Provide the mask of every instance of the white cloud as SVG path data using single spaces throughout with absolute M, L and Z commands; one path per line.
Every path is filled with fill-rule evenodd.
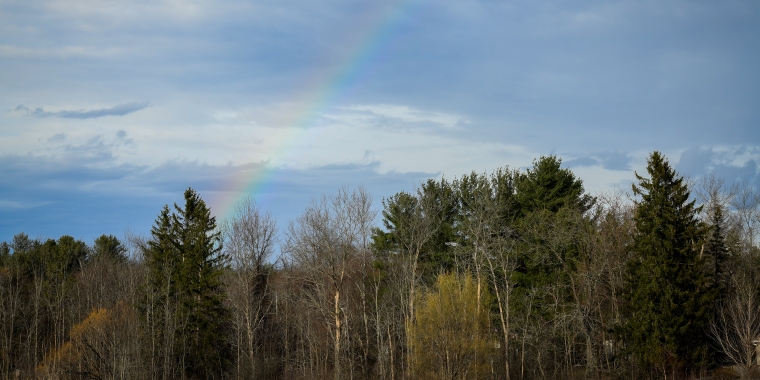
M 0 200 L 0 209 L 13 210 L 22 210 L 36 208 L 44 206 L 50 204 L 50 202 L 40 202 L 42 201 L 34 202 L 28 202 L 14 201 Z
M 0 143 L 0 149 L 7 153 L 57 155 L 62 157 L 75 151 L 83 155 L 110 155 L 112 165 L 124 164 L 153 166 L 173 160 L 195 161 L 213 165 L 238 165 L 254 162 L 268 162 L 270 166 L 300 169 L 338 164 L 366 164 L 377 161 L 379 172 L 413 172 L 444 173 L 451 176 L 470 172 L 491 170 L 504 165 L 527 166 L 537 154 L 516 144 L 460 138 L 468 119 L 461 115 L 420 109 L 402 105 L 358 105 L 340 108 L 316 117 L 317 124 L 310 126 L 284 126 L 271 114 L 263 111 L 271 107 L 199 111 L 207 115 L 194 123 L 171 116 L 181 114 L 192 107 L 175 104 L 166 106 L 152 106 L 123 118 L 109 118 L 106 127 L 102 122 L 87 119 L 71 120 L 56 118 L 27 118 L 14 120 L 23 132 L 12 142 Z M 272 107 L 281 111 L 292 108 Z M 125 135 L 130 144 L 124 143 Z
M 384 125 L 393 124 L 415 125 L 419 126 L 433 124 L 431 125 L 447 129 L 460 129 L 469 122 L 466 118 L 457 115 L 440 112 L 425 111 L 407 106 L 397 105 L 379 104 L 381 105 L 358 105 L 341 108 L 342 113 L 327 116 L 338 120 L 355 121 L 353 122 L 370 119 L 380 120 Z

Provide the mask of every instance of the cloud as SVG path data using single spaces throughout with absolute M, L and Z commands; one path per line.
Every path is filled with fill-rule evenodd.
M 723 178 L 729 182 L 747 182 L 760 186 L 760 172 L 757 167 L 760 160 L 760 146 L 734 146 L 732 147 L 691 147 L 683 152 L 675 166 L 682 175 L 697 178 L 714 172 L 718 177 Z
M 61 142 L 65 140 L 67 136 L 66 135 L 65 133 L 58 133 L 52 136 L 53 137 L 48 138 L 48 142 Z
M 110 58 L 125 54 L 123 49 L 106 48 L 102 49 L 92 47 L 76 46 L 37 48 L 21 47 L 10 45 L 0 45 L 0 56 L 11 58 L 31 59 L 37 59 L 52 58 L 56 59 L 79 58 Z
M 23 112 L 30 116 L 41 118 L 54 117 L 80 119 L 86 119 L 103 117 L 108 116 L 123 116 L 147 108 L 150 104 L 147 102 L 130 102 L 121 104 L 108 108 L 85 110 L 65 110 L 52 112 L 46 111 L 41 107 L 32 109 L 23 105 L 17 106 L 13 111 Z
M 632 158 L 628 153 L 620 152 L 601 152 L 588 155 L 584 155 L 564 162 L 568 167 L 578 167 L 601 166 L 605 169 L 619 171 L 630 171 Z
M 66 159 L 51 156 L 29 155 L 0 155 L 0 187 L 4 199 L 0 203 L 3 217 L 0 221 L 0 241 L 9 239 L 16 233 L 25 232 L 31 236 L 43 234 L 53 237 L 67 234 L 90 241 L 102 233 L 119 235 L 128 227 L 139 234 L 147 234 L 162 205 L 181 201 L 182 192 L 189 187 L 196 189 L 210 206 L 214 214 L 221 218 L 229 202 L 223 201 L 250 194 L 255 197 L 261 207 L 271 211 L 281 227 L 301 214 L 311 200 L 325 194 L 332 194 L 344 185 L 356 186 L 363 185 L 375 198 L 374 208 L 381 208 L 381 199 L 400 191 L 407 191 L 436 173 L 379 173 L 377 163 L 328 165 L 308 169 L 272 168 L 265 162 L 253 162 L 237 165 L 213 165 L 195 161 L 170 160 L 154 166 L 116 164 L 109 157 L 93 157 L 73 154 Z M 239 188 L 225 186 L 237 179 L 256 188 L 240 193 Z M 254 183 L 257 178 L 266 182 L 258 184 Z
M 459 115 L 447 113 L 427 111 L 407 106 L 386 104 L 370 105 L 365 105 L 346 106 L 338 110 L 344 112 L 339 115 L 328 115 L 334 117 L 338 120 L 342 119 L 346 120 L 363 118 L 366 119 L 373 119 L 372 125 L 376 127 L 401 126 L 429 127 L 432 129 L 462 129 L 463 126 L 469 123 L 467 119 Z
M 49 202 L 28 202 L 6 201 L 0 201 L 0 210 L 9 210 L 28 209 L 45 206 Z

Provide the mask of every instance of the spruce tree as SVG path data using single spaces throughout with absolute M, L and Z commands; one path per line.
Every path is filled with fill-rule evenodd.
M 533 167 L 516 175 L 514 199 L 519 210 L 514 224 L 516 236 L 518 242 L 516 256 L 518 264 L 514 279 L 518 285 L 515 299 L 518 304 L 526 304 L 525 297 L 536 289 L 548 304 L 554 303 L 563 304 L 571 301 L 570 278 L 580 254 L 574 240 L 575 235 L 588 220 L 584 215 L 595 203 L 595 198 L 585 192 L 582 180 L 576 177 L 572 171 L 561 167 L 562 160 L 555 155 L 541 157 L 533 162 Z M 564 289 L 559 297 L 552 291 L 556 288 Z M 546 315 L 550 321 L 553 317 Z
M 728 291 L 729 283 L 728 272 L 726 266 L 729 254 L 728 247 L 726 243 L 724 228 L 725 220 L 722 207 L 717 206 L 711 214 L 709 223 L 710 223 L 707 240 L 704 246 L 704 257 L 711 262 L 707 263 L 708 273 L 712 280 L 711 283 L 717 293 L 717 298 L 722 299 Z
M 690 198 L 688 187 L 660 153 L 655 151 L 648 159 L 647 171 L 650 179 L 635 174 L 640 184 L 632 186 L 634 194 L 641 196 L 637 202 L 634 220 L 637 229 L 633 247 L 634 258 L 629 262 L 626 273 L 627 286 L 623 295 L 626 302 L 625 318 L 620 330 L 624 345 L 647 368 L 665 374 L 686 369 L 695 369 L 705 364 L 707 352 L 705 331 L 715 293 L 710 286 L 699 251 L 702 240 L 702 230 L 696 216 L 699 210 Z
M 229 313 L 224 304 L 225 291 L 221 277 L 224 267 L 224 257 L 221 253 L 221 242 L 215 220 L 206 204 L 194 190 L 189 189 L 184 193 L 185 203 L 184 208 L 174 204 L 175 211 L 171 215 L 167 206 L 163 208 L 152 230 L 153 239 L 149 243 L 149 250 L 146 261 L 149 271 L 149 293 L 171 307 L 156 308 L 154 313 L 167 313 L 172 315 L 161 315 L 157 322 L 161 326 L 155 329 L 164 342 L 175 342 L 170 357 L 163 358 L 184 373 L 183 377 L 207 379 L 221 377 L 229 363 L 229 349 L 224 336 L 229 320 Z M 171 373 L 164 372 L 163 377 L 172 377 Z M 162 324 L 161 319 L 172 322 Z
M 595 203 L 595 198 L 584 193 L 584 188 L 581 180 L 575 177 L 571 170 L 561 168 L 562 159 L 553 155 L 545 156 L 533 161 L 533 167 L 524 173 L 518 175 L 515 182 L 516 186 L 516 192 L 515 197 L 521 209 L 521 216 L 525 216 L 531 212 L 545 210 L 555 214 L 563 207 L 570 207 L 575 208 L 582 212 L 589 210 Z

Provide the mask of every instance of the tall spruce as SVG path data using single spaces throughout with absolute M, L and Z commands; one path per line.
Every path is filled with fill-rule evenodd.
M 725 220 L 722 207 L 717 206 L 711 214 L 709 223 L 710 223 L 707 240 L 704 246 L 703 257 L 710 262 L 706 263 L 708 270 L 708 274 L 712 280 L 712 284 L 716 291 L 718 299 L 722 299 L 729 290 L 729 274 L 727 270 L 727 263 L 729 252 L 724 230 Z
M 580 254 L 575 241 L 577 234 L 588 221 L 583 215 L 595 204 L 596 199 L 585 192 L 582 180 L 569 169 L 561 167 L 562 160 L 555 155 L 541 157 L 533 162 L 533 167 L 517 175 L 515 181 L 515 198 L 519 211 L 515 223 L 518 244 L 517 249 L 517 269 L 515 279 L 518 285 L 515 299 L 524 305 L 526 301 L 522 297 L 532 294 L 542 296 L 547 303 L 561 305 L 569 301 L 571 296 L 569 280 Z M 558 295 L 555 289 L 563 289 Z M 553 310 L 557 308 L 550 307 L 544 309 Z
M 648 159 L 647 171 L 650 179 L 635 174 L 640 184 L 632 186 L 634 194 L 639 196 L 634 217 L 636 232 L 633 245 L 634 257 L 628 264 L 626 272 L 627 285 L 623 297 L 626 303 L 626 313 L 621 329 L 623 342 L 628 351 L 650 370 L 667 376 L 675 372 L 697 369 L 707 363 L 707 347 L 706 328 L 715 295 L 700 255 L 703 230 L 696 217 L 700 210 L 690 198 L 688 186 L 659 152 L 654 152 Z
M 595 204 L 595 198 L 585 193 L 582 181 L 575 176 L 571 170 L 561 168 L 562 159 L 552 155 L 544 156 L 533 162 L 533 167 L 518 175 L 515 182 L 516 188 L 515 197 L 520 206 L 522 216 L 526 216 L 528 213 L 543 210 L 556 213 L 563 207 L 577 208 L 581 213 L 588 210 Z
M 225 290 L 221 279 L 225 259 L 221 252 L 220 234 L 216 229 L 216 222 L 205 203 L 194 190 L 189 189 L 184 192 L 185 203 L 184 208 L 174 205 L 175 211 L 171 215 L 167 205 L 163 208 L 152 230 L 152 236 L 146 258 L 149 274 L 147 295 L 153 297 L 152 308 L 145 308 L 152 312 L 154 324 L 151 329 L 156 340 L 172 346 L 159 353 L 164 362 L 162 377 L 221 378 L 229 364 L 230 353 L 228 344 L 225 339 L 225 332 L 229 322 L 229 312 L 224 305 Z M 182 374 L 175 374 L 173 368 L 177 368 Z

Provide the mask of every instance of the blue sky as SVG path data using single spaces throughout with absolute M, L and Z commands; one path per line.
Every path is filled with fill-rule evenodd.
M 638 1 L 542 2 L 452 1 L 264 0 L 255 2 L 159 0 L 4 0 L 0 8 L 0 241 L 22 231 L 33 237 L 58 237 L 66 233 L 89 242 L 103 233 L 121 236 L 126 229 L 146 235 L 163 204 L 179 201 L 185 188 L 196 188 L 221 219 L 235 201 L 249 193 L 285 227 L 314 197 L 335 192 L 342 185 L 364 185 L 374 196 L 377 209 L 383 196 L 410 189 L 427 178 L 490 171 L 502 166 L 527 167 L 538 156 L 556 153 L 594 193 L 617 186 L 628 188 L 635 171 L 643 172 L 648 153 L 660 149 L 682 173 L 694 179 L 712 171 L 730 181 L 741 180 L 760 185 L 757 166 L 760 156 L 760 4 L 755 1 Z

